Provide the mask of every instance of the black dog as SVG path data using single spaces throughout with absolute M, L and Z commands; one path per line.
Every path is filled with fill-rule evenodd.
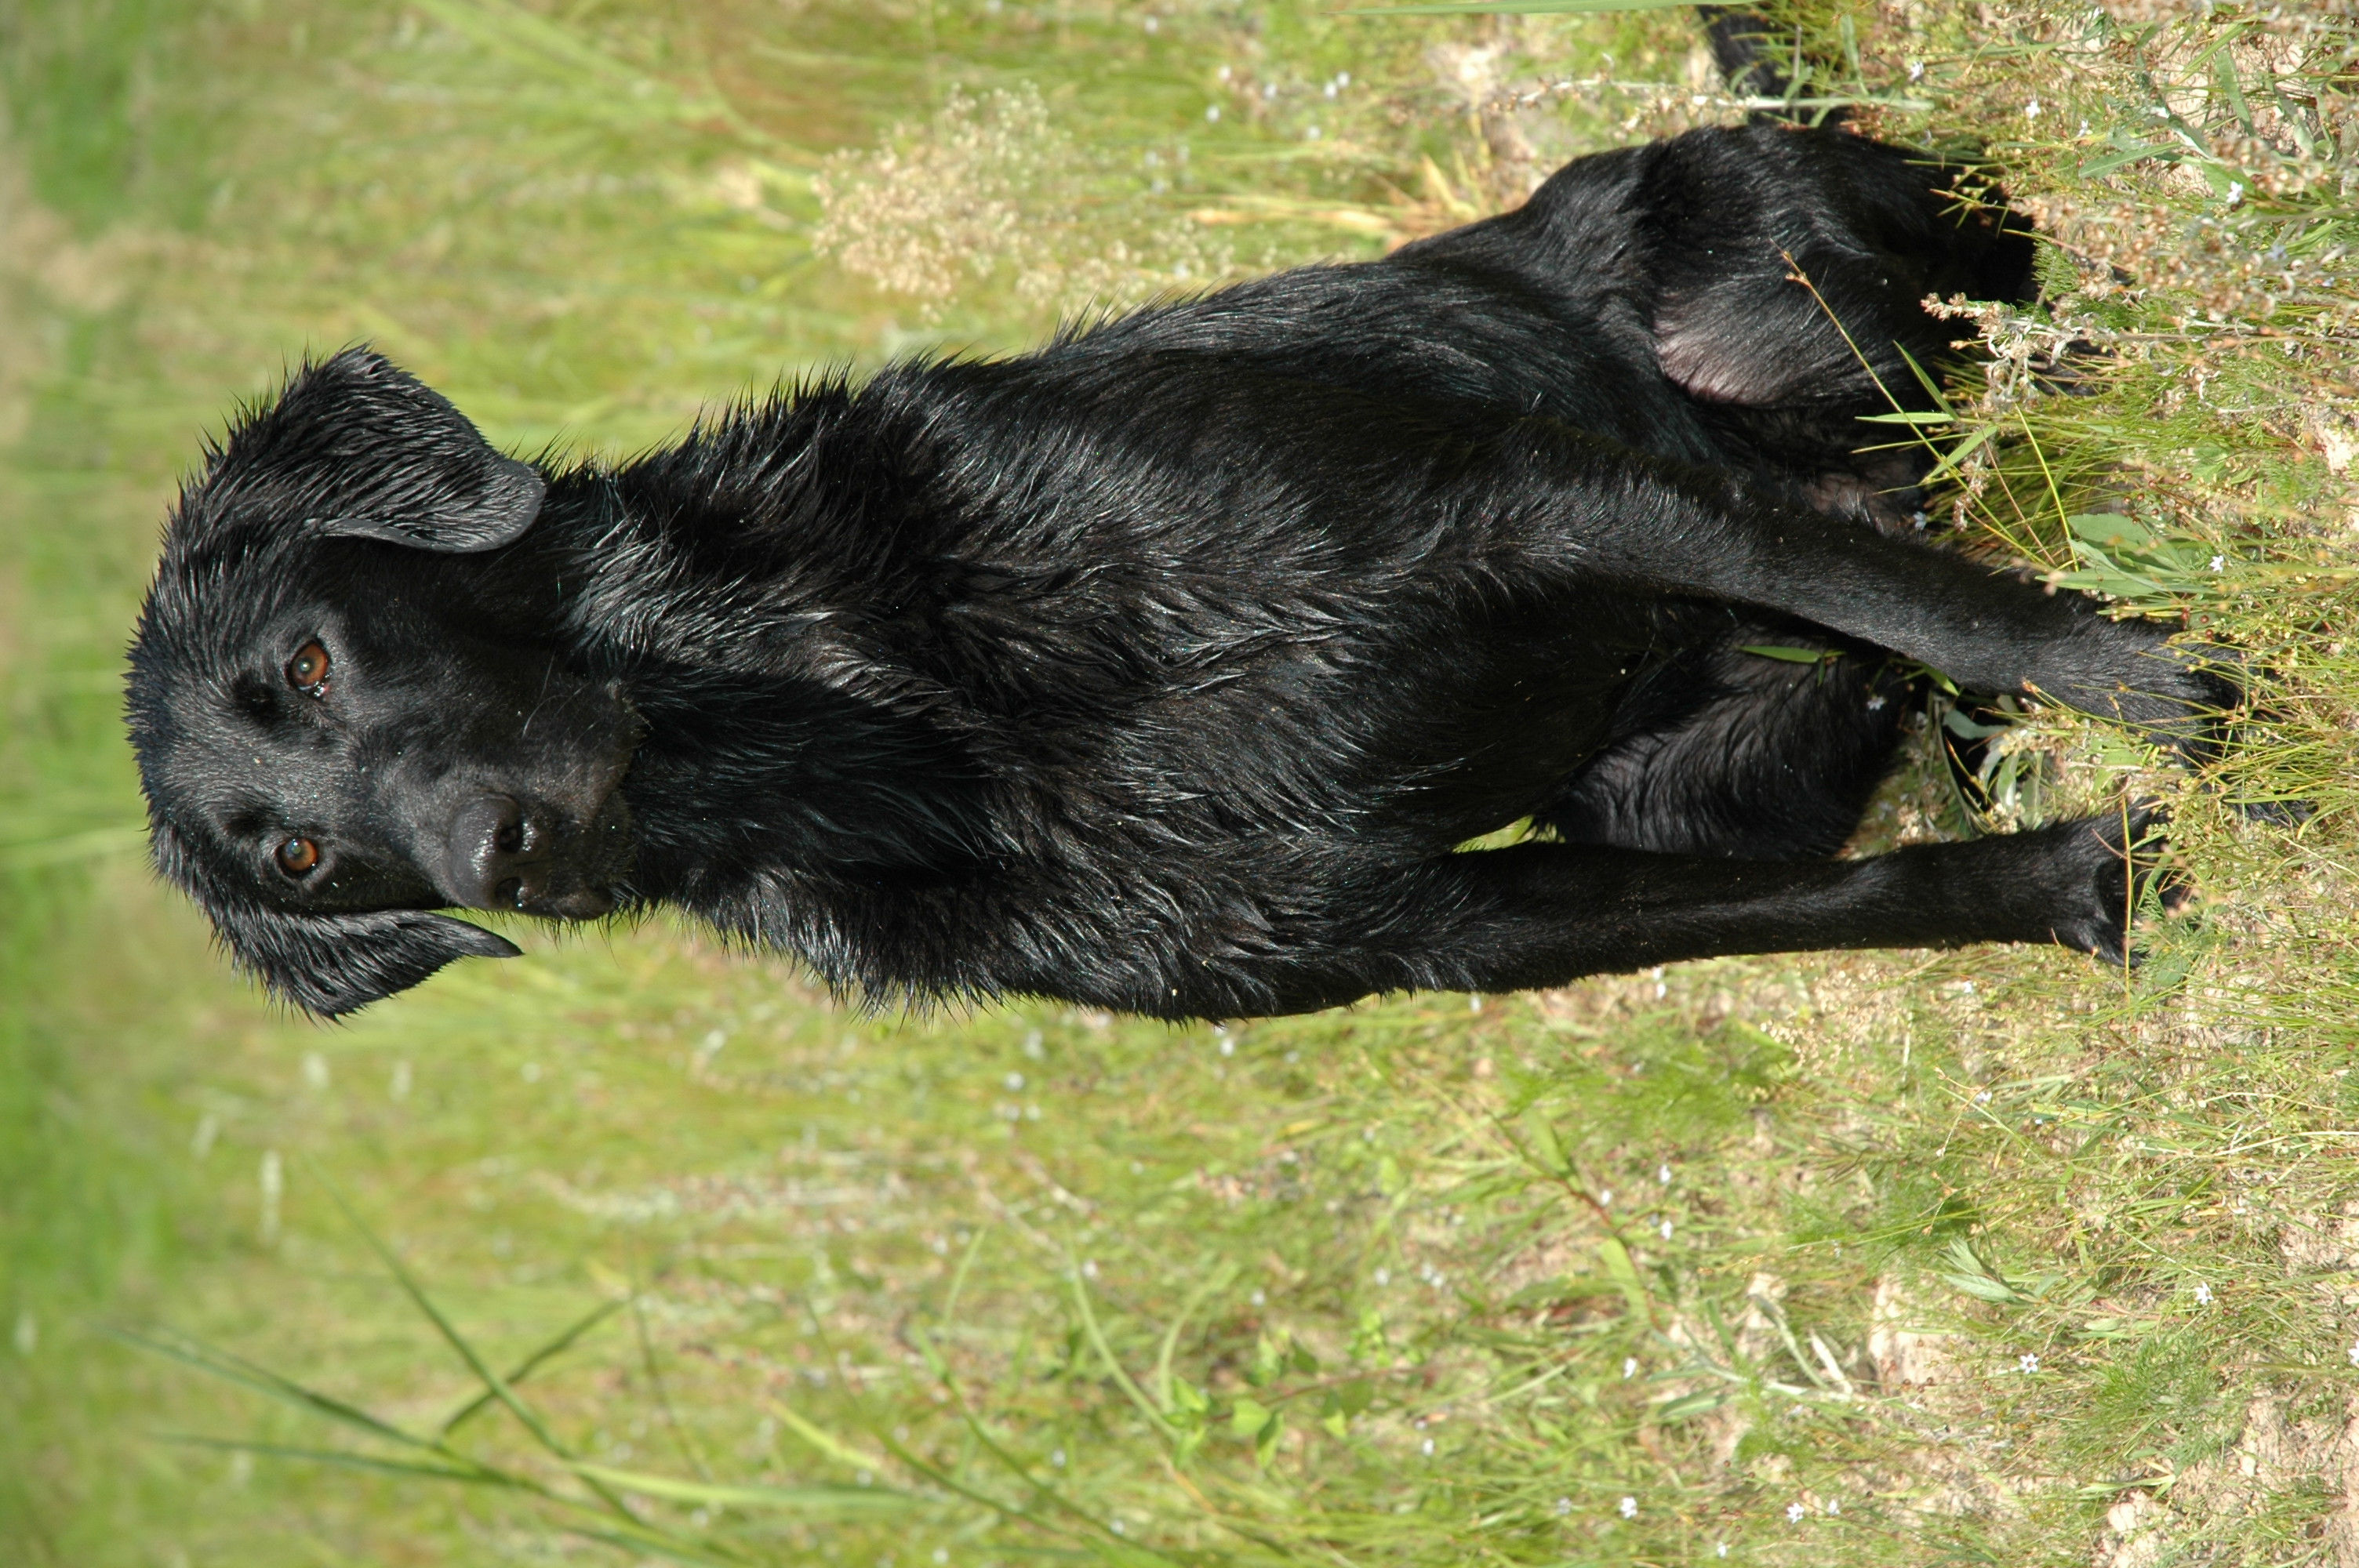
M 1959 202 L 1952 170 L 1850 135 L 1760 126 L 1694 134 L 1569 165 L 1521 209 L 1358 265 L 1309 267 L 1072 331 L 1022 359 L 898 363 L 861 387 L 830 379 L 728 414 L 623 467 L 530 465 L 497 455 L 446 401 L 364 350 L 307 367 L 237 427 L 180 497 L 132 653 L 129 710 L 162 871 L 198 898 L 239 960 L 305 1009 L 341 1014 L 508 942 L 428 909 L 467 905 L 576 919 L 670 902 L 752 943 L 800 954 L 832 984 L 889 999 L 1036 993 L 1176 1018 L 1307 1011 L 1401 987 L 1509 990 L 1696 956 L 1811 948 L 2051 941 L 2121 958 L 2131 876 L 2118 819 L 1835 860 L 1892 754 L 1919 665 L 1984 692 L 2037 691 L 2201 756 L 2234 688 L 2165 646 L 2166 633 L 1908 538 L 1917 462 L 1860 449 L 1946 336 L 1917 303 L 1929 294 L 2018 299 L 2030 289 L 2031 237 L 2000 210 Z M 1460 854 L 1455 845 L 1527 816 L 1552 840 Z M 1826 651 L 1816 667 L 1747 652 L 1764 643 Z

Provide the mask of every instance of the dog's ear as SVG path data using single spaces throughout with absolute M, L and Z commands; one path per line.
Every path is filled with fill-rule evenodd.
M 449 401 L 373 351 L 355 347 L 298 371 L 277 399 L 255 411 L 232 432 L 184 505 L 226 520 L 258 513 L 322 535 L 374 538 L 435 551 L 467 553 L 495 549 L 519 537 L 538 515 L 546 482 L 534 466 L 501 455 Z
M 240 904 L 224 904 L 211 909 L 215 929 L 238 961 L 262 979 L 272 993 L 320 1017 L 337 1017 L 418 984 L 451 961 L 467 957 L 505 957 L 520 956 L 520 948 L 495 934 L 460 920 L 417 910 L 307 914 Z

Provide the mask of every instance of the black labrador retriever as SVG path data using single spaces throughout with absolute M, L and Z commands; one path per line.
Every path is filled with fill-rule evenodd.
M 907 361 L 860 384 L 827 378 L 712 417 L 674 446 L 619 465 L 528 463 L 497 454 L 446 400 L 363 349 L 307 366 L 237 426 L 180 495 L 133 646 L 128 708 L 161 871 L 202 904 L 232 953 L 279 995 L 319 1014 L 342 1014 L 509 942 L 432 910 L 461 905 L 581 921 L 669 903 L 875 999 L 1041 995 L 1178 1019 L 1309 1011 L 1403 987 L 1504 991 L 1700 956 L 1821 948 L 2053 941 L 2121 960 L 2138 880 L 2137 816 L 1835 860 L 1888 763 L 1924 668 L 1981 693 L 2027 692 L 2119 720 L 2200 762 L 2237 691 L 2167 633 L 1917 541 L 1908 524 L 1922 468 L 1858 416 L 1924 402 L 1908 365 L 1945 351 L 1927 295 L 2020 299 L 2031 289 L 2032 238 L 2004 209 L 1960 200 L 1954 169 L 1843 132 L 1758 125 L 1695 134 L 1572 162 L 1520 209 L 1358 265 L 1308 267 L 1069 331 L 1022 358 Z M 1547 831 L 1506 849 L 1457 847 L 1525 817 Z M 1756 654 L 1762 646 L 1824 651 L 1816 665 Z

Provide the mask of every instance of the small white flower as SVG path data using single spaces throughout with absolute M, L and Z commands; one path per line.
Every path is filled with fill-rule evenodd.
M 1427 1456 L 1430 1456 L 1435 1453 L 1436 1445 L 1434 1439 L 1428 1437 L 1421 1442 L 1420 1448 L 1421 1454 Z
M 1869 711 L 1880 711 L 1886 704 L 1886 698 L 1879 694 L 1870 697 L 1864 705 Z
M 1674 1230 L 1673 1223 L 1667 1219 L 1659 1223 L 1658 1231 L 1661 1238 L 1668 1242 L 1672 1238 Z
M 1065 1451 L 1060 1448 L 1053 1449 L 1049 1457 L 1052 1467 L 1063 1467 L 1067 1462 L 1067 1456 Z
M 1554 1503 L 1554 1513 L 1560 1518 L 1569 1516 L 1572 1510 L 1572 1503 L 1570 1498 L 1560 1498 Z
M 1830 1499 L 1826 1505 L 1826 1512 L 1832 1516 L 1841 1515 L 1841 1505 L 1839 1499 Z
M 1118 1517 L 1110 1519 L 1109 1526 L 1113 1532 L 1119 1535 L 1126 1533 L 1126 1527 L 1124 1521 Z
M 2199 1305 L 2210 1305 L 2213 1299 L 2213 1293 L 2208 1282 L 2199 1282 L 2194 1289 L 2194 1299 Z
M 1599 1192 L 1597 1201 L 1601 1206 L 1610 1206 L 1614 1198 L 1614 1193 L 1608 1189 Z
M 1151 15 L 1145 18 L 1143 29 L 1151 35 L 1159 31 L 1159 18 Z
M 1658 1184 L 1667 1186 L 1672 1183 L 1673 1173 L 1668 1163 L 1663 1163 L 1658 1168 Z
M 1623 1377 L 1625 1381 L 1634 1377 L 1638 1368 L 1639 1364 L 1636 1357 L 1626 1357 L 1623 1365 Z
M 1021 1072 L 1011 1071 L 1006 1076 L 1004 1081 L 1006 1088 L 1011 1092 L 1021 1090 L 1025 1085 L 1026 1079 Z
M 2350 1361 L 2355 1366 L 2359 1366 L 2359 1342 L 2354 1342 L 2348 1353 Z
M 1729 1554 L 1729 1547 L 1725 1541 L 1716 1542 L 1715 1554 L 1718 1558 L 1726 1559 Z
M 1636 1499 L 1632 1496 L 1625 1496 L 1619 1501 L 1618 1511 L 1625 1519 L 1635 1519 L 1638 1510 Z
M 2027 1353 L 2018 1357 L 2019 1368 L 2026 1375 L 2036 1374 L 2039 1368 L 2039 1358 L 2036 1354 Z
M 1224 1057 L 1234 1056 L 1235 1047 L 1234 1041 L 1228 1037 L 1224 1036 L 1220 1039 L 1218 1047 L 1220 1054 Z M 1185 276 L 1183 267 L 1181 276 Z
M 2040 114 L 2041 106 L 2035 96 L 2027 104 L 2025 113 L 2027 118 L 2035 118 Z
M 1912 59 L 1908 62 L 1908 80 L 1912 83 L 1921 80 L 1925 72 L 1925 64 L 1922 60 Z M 1726 1554 L 1723 1548 L 1723 1555 Z
M 1799 1523 L 1807 1511 L 1805 1506 L 1799 1502 L 1789 1504 L 1786 1511 L 1789 1523 Z
M 1321 128 L 1314 124 L 1306 128 L 1305 135 L 1305 140 L 1318 140 L 1321 135 Z
M 2214 573 L 2220 572 L 2223 569 L 2224 562 L 2224 555 L 2214 555 L 2209 561 L 2209 570 Z
M 1375 1284 L 1381 1287 L 1389 1285 L 1391 1276 L 1388 1268 L 1380 1268 L 1375 1271 L 1373 1278 Z
M 2240 201 L 2245 189 L 2243 183 L 2232 181 L 2225 199 L 2228 205 L 2234 206 Z
M 1207 106 L 1204 113 L 1204 118 L 1209 123 L 1218 123 L 1222 116 L 1222 111 L 1219 105 L 1215 104 Z
M 1975 1102 L 1979 1104 L 1987 1104 L 1994 1098 L 1991 1091 L 1985 1089 L 1978 1092 L 1975 1098 Z
M 1098 1277 L 1099 1270 L 1093 1260 L 1085 1260 L 1081 1266 L 1081 1271 L 1084 1278 L 1094 1279 Z
M 1337 96 L 1338 89 L 1334 82 L 1331 81 L 1323 87 L 1323 96 L 1332 100 Z
M 1348 87 L 1351 82 L 1351 74 L 1347 71 L 1339 71 L 1334 80 L 1338 87 Z
M 937 1547 L 932 1553 L 932 1561 L 938 1564 L 946 1564 L 950 1560 L 950 1554 L 947 1548 Z
M 1249 1299 L 1252 1304 L 1256 1307 L 1260 1307 L 1266 1303 L 1266 1293 L 1264 1290 L 1257 1288 L 1252 1292 Z

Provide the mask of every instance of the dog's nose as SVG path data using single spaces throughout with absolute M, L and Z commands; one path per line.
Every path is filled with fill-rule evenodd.
M 544 893 L 549 861 L 530 828 L 523 806 L 510 795 L 486 794 L 466 800 L 451 821 L 447 840 L 448 893 L 471 907 L 520 909 Z
M 459 905 L 487 909 L 512 909 L 553 918 L 591 919 L 612 913 L 614 897 L 599 888 L 582 885 L 578 873 L 562 869 L 564 842 L 571 832 L 544 809 L 530 809 L 511 795 L 488 793 L 469 797 L 453 815 L 446 833 L 442 892 Z

